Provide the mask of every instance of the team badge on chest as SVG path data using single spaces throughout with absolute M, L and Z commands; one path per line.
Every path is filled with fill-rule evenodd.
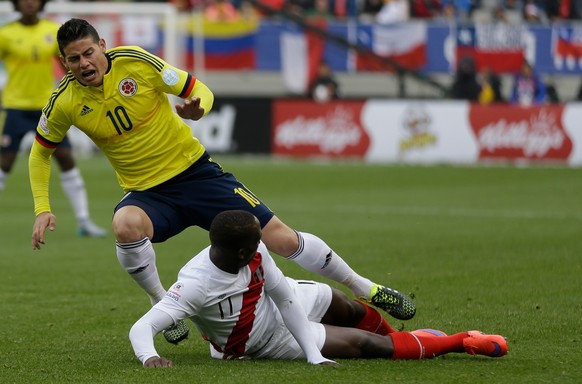
M 126 78 L 122 80 L 121 80 L 118 86 L 119 91 L 123 96 L 130 97 L 136 94 L 138 86 L 137 85 L 136 81 L 130 78 Z

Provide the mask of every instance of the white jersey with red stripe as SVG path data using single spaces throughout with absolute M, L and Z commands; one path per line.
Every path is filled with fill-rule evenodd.
M 190 317 L 200 332 L 223 358 L 236 358 L 257 353 L 269 340 L 282 323 L 281 316 L 275 304 L 266 293 L 278 285 L 284 276 L 270 255 L 265 245 L 261 242 L 254 258 L 237 274 L 232 274 L 219 269 L 210 260 L 208 247 L 203 250 L 180 270 L 177 282 L 168 290 L 164 299 L 154 307 L 170 315 L 174 320 Z

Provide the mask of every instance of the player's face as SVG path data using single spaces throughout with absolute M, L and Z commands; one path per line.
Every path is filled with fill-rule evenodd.
M 41 6 L 41 0 L 18 0 L 17 5 L 17 10 L 24 16 L 36 16 L 36 14 L 40 12 Z
M 96 87 L 103 85 L 103 78 L 108 68 L 108 61 L 105 55 L 106 46 L 104 40 L 100 38 L 99 42 L 94 42 L 91 36 L 71 42 L 63 49 L 64 57 L 61 57 L 61 61 L 66 68 L 71 71 L 77 80 L 84 85 Z

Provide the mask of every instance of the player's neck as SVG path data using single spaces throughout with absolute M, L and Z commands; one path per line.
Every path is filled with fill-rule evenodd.
M 22 16 L 19 21 L 24 25 L 29 26 L 35 25 L 39 23 L 40 22 L 40 18 L 37 16 Z

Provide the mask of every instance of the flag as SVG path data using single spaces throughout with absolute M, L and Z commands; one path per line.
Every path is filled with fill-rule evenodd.
M 582 27 L 569 25 L 556 25 L 552 27 L 552 49 L 554 61 L 554 65 L 556 69 L 574 70 L 582 67 Z
M 427 38 L 426 33 L 426 23 L 422 22 L 408 22 L 386 25 L 358 25 L 356 28 L 356 37 L 358 45 L 369 49 L 376 54 L 382 57 L 392 60 L 397 64 L 408 69 L 415 70 L 421 69 L 426 63 L 426 42 Z M 355 62 L 355 69 L 362 71 L 378 71 L 395 70 L 392 66 L 383 63 L 372 55 L 364 53 L 357 52 Z
M 284 83 L 289 91 L 295 94 L 305 94 L 311 83 L 315 78 L 317 73 L 317 67 L 323 59 L 325 47 L 325 39 L 312 31 L 307 31 L 300 27 L 292 24 L 287 24 L 281 33 L 280 38 L 281 62 L 281 67 Z M 311 24 L 319 28 L 325 28 L 326 23 L 320 20 Z
M 478 72 L 484 68 L 488 68 L 497 73 L 518 72 L 525 59 L 525 36 L 526 30 L 524 26 L 520 25 L 511 25 L 498 23 L 496 24 L 479 24 L 472 26 L 468 26 L 454 27 L 455 39 L 455 62 L 453 67 L 455 68 L 460 58 L 468 56 L 473 58 Z
M 227 22 L 217 21 L 203 20 L 203 45 L 204 67 L 210 70 L 227 70 L 254 69 L 256 66 L 256 51 L 255 42 L 259 24 L 257 19 L 242 19 Z M 187 68 L 193 68 L 197 53 L 195 47 L 195 39 L 200 38 L 198 30 L 194 29 L 187 43 L 187 52 L 189 53 L 186 62 Z

